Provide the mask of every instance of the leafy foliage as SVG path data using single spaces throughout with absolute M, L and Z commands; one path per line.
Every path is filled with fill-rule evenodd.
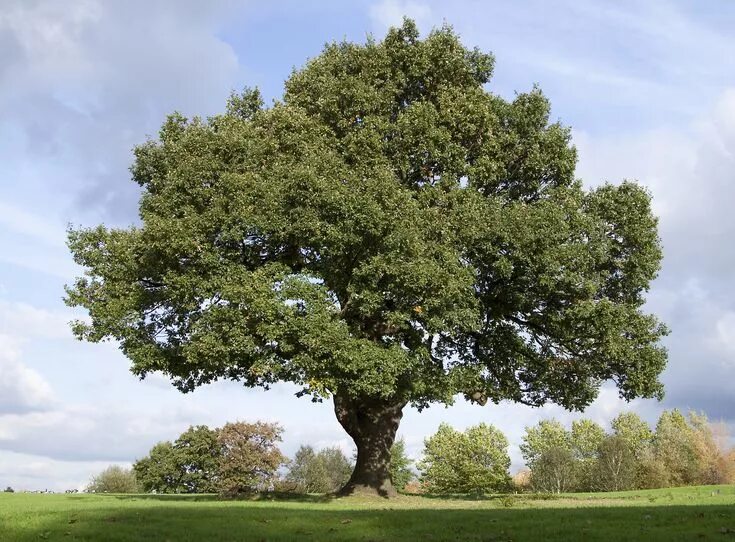
M 415 478 L 414 472 L 411 469 L 412 460 L 407 456 L 405 446 L 405 440 L 401 438 L 395 441 L 391 449 L 390 456 L 390 473 L 393 484 L 398 490 L 403 490 L 409 482 Z
M 135 472 L 131 469 L 125 469 L 116 465 L 109 467 L 97 475 L 93 477 L 86 489 L 87 492 L 94 493 L 135 493 L 139 491 L 139 486 L 136 479 Z
M 661 396 L 666 353 L 658 342 L 667 329 L 643 309 L 644 295 L 659 269 L 661 249 L 648 192 L 631 182 L 585 190 L 574 176 L 576 156 L 567 127 L 549 121 L 550 103 L 537 87 L 508 101 L 486 90 L 495 63 L 492 55 L 464 47 L 450 26 L 435 29 L 422 40 L 413 21 L 407 20 L 380 41 L 332 43 L 287 80 L 282 100 L 265 109 L 257 90 L 232 96 L 223 114 L 204 119 L 170 115 L 155 139 L 137 147 L 131 174 L 142 190 L 139 225 L 125 229 L 83 228 L 69 230 L 69 248 L 86 273 L 67 288 L 67 304 L 87 308 L 91 321 L 74 323 L 75 335 L 88 341 L 117 340 L 137 376 L 163 372 L 183 392 L 222 378 L 267 388 L 276 381 L 290 381 L 315 400 L 334 397 L 339 419 L 365 456 L 357 465 L 373 474 L 384 468 L 402 407 L 452 402 L 457 394 L 481 404 L 508 400 L 536 406 L 549 402 L 580 410 L 594 400 L 603 381 L 613 380 L 624 399 Z M 381 420 L 379 431 L 354 425 L 355 420 Z M 383 486 L 387 473 L 363 477 Z
M 570 443 L 575 456 L 576 457 L 583 460 L 593 459 L 597 453 L 606 436 L 605 430 L 598 424 L 589 419 L 573 420 L 570 438 Z
M 506 490 L 510 484 L 510 477 L 508 473 L 510 462 L 507 450 L 508 442 L 504 434 L 492 426 L 482 423 L 471 427 L 462 433 L 445 424 L 441 424 L 436 434 L 426 439 L 423 458 L 418 464 L 422 480 L 428 492 L 443 493 L 485 493 Z
M 282 428 L 278 425 L 261 422 L 252 423 L 235 422 L 225 424 L 217 433 L 217 441 L 221 450 L 218 472 L 218 487 L 220 492 L 229 496 L 269 489 L 274 481 L 277 470 L 286 460 L 277 447 L 277 442 L 281 441 Z
M 164 493 L 178 493 L 186 491 L 180 481 L 185 473 L 172 443 L 166 440 L 157 444 L 152 448 L 147 456 L 136 461 L 133 466 L 134 470 L 143 490 L 147 492 Z
M 678 486 L 696 483 L 698 471 L 697 453 L 694 441 L 694 434 L 685 417 L 677 408 L 671 411 L 664 411 L 658 421 L 654 438 L 655 455 L 661 460 L 669 476 L 669 485 Z
M 640 457 L 648 448 L 652 443 L 653 437 L 653 433 L 649 425 L 634 412 L 623 412 L 613 419 L 611 423 L 613 434 L 623 439 L 636 457 Z
M 142 487 L 146 492 L 167 493 L 210 493 L 215 492 L 232 493 L 247 492 L 267 488 L 283 458 L 275 443 L 280 440 L 281 429 L 278 425 L 259 422 L 252 424 L 237 421 L 217 430 L 202 425 L 190 428 L 179 436 L 173 443 L 167 441 L 156 444 L 147 456 L 136 461 L 133 468 Z
M 556 493 L 571 491 L 577 486 L 578 468 L 570 448 L 559 446 L 553 446 L 544 449 L 535 461 L 531 473 L 531 486 L 537 491 Z
M 595 465 L 595 474 L 594 478 L 596 489 L 604 491 L 618 491 L 631 488 L 635 479 L 636 469 L 635 457 L 629 444 L 621 437 L 612 435 L 605 438 L 599 445 L 598 456 Z
M 705 415 L 692 412 L 686 417 L 677 410 L 662 412 L 654 432 L 637 414 L 630 412 L 622 413 L 612 420 L 612 433 L 607 435 L 600 426 L 588 420 L 573 421 L 571 434 L 556 420 L 544 420 L 534 427 L 527 428 L 521 450 L 531 473 L 532 485 L 539 490 L 556 492 L 569 490 L 594 491 L 616 491 L 635 488 L 648 489 L 682 485 L 727 483 L 735 480 L 735 456 L 725 427 L 711 424 Z M 550 449 L 552 454 L 544 456 Z
M 331 393 L 406 398 L 419 405 L 432 401 L 450 401 L 453 393 L 539 405 L 550 400 L 574 409 L 590 403 L 602 380 L 615 379 L 624 397 L 658 396 L 665 355 L 657 343 L 665 328 L 640 310 L 644 293 L 658 269 L 661 252 L 647 192 L 631 183 L 585 191 L 573 176 L 576 157 L 567 127 L 548 123 L 550 104 L 537 88 L 508 102 L 484 90 L 493 69 L 493 56 L 464 48 L 448 26 L 419 39 L 415 25 L 408 20 L 380 42 L 332 44 L 287 81 L 284 99 L 268 110 L 252 90 L 231 99 L 227 112 L 204 121 L 171 114 L 156 140 L 136 148 L 133 178 L 142 186 L 141 227 L 112 230 L 102 227 L 69 231 L 69 245 L 76 260 L 88 273 L 68 289 L 68 304 L 88 308 L 92 322 L 75 324 L 76 335 L 87 340 L 118 339 L 136 374 L 163 371 L 184 391 L 222 377 L 256 386 L 289 379 L 317 398 Z
M 310 446 L 301 446 L 296 453 L 294 458 L 289 465 L 289 470 L 286 476 L 286 481 L 291 483 L 296 491 L 302 493 L 329 493 L 337 491 L 347 482 L 354 466 L 338 447 L 325 448 L 317 452 Z
M 546 450 L 553 449 L 563 449 L 571 451 L 571 436 L 560 422 L 553 420 L 542 420 L 534 427 L 526 427 L 526 431 L 520 446 L 521 453 L 527 465 L 532 469 L 536 462 Z
M 133 467 L 143 488 L 147 491 L 154 491 L 158 493 L 211 493 L 217 491 L 218 463 L 221 453 L 217 438 L 217 431 L 202 425 L 190 428 L 179 436 L 174 443 L 162 442 L 153 447 L 148 456 L 137 461 Z
M 636 470 L 634 484 L 634 488 L 647 489 L 653 489 L 667 487 L 669 483 L 669 475 L 665 465 L 657 455 L 650 445 L 636 456 Z
M 605 431 L 599 424 L 587 419 L 582 419 L 573 421 L 570 438 L 570 442 L 573 454 L 577 463 L 577 488 L 583 490 L 591 490 L 595 488 L 596 470 L 600 447 L 606 437 Z
M 692 431 L 692 439 L 696 455 L 699 461 L 697 477 L 697 482 L 703 484 L 718 484 L 727 483 L 732 477 L 733 468 L 727 458 L 729 444 L 725 433 L 717 435 L 713 429 L 723 430 L 723 426 L 713 426 L 704 414 L 699 414 L 691 411 L 688 416 L 688 421 Z

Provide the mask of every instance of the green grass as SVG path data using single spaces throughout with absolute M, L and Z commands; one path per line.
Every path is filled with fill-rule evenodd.
M 88 495 L 0 494 L 0 541 L 72 540 L 131 541 L 286 541 L 297 540 L 330 541 L 446 540 L 475 541 L 662 540 L 735 540 L 735 486 L 708 486 L 599 494 L 570 494 L 554 498 L 531 495 L 497 496 L 475 499 L 460 496 L 444 497 L 405 496 L 390 500 L 357 498 L 336 499 L 314 496 L 283 499 L 239 501 L 220 501 L 211 496 Z

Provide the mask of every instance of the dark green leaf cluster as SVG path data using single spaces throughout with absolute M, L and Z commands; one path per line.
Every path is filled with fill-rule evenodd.
M 464 47 L 450 27 L 439 28 L 422 40 L 410 20 L 378 42 L 332 44 L 288 79 L 283 100 L 266 109 L 256 90 L 233 96 L 225 113 L 206 120 L 170 115 L 156 140 L 137 147 L 131 173 L 142 189 L 139 227 L 71 229 L 68 246 L 86 274 L 67 289 L 69 305 L 86 307 L 92 320 L 75 324 L 78 337 L 93 341 L 116 339 L 138 376 L 161 371 L 184 392 L 217 379 L 237 380 L 248 386 L 268 386 L 277 381 L 293 382 L 317 400 L 338 393 L 355 398 L 379 398 L 422 407 L 432 402 L 450 402 L 458 392 L 477 402 L 510 400 L 537 406 L 550 400 L 569 408 L 582 408 L 595 398 L 602 381 L 614 380 L 624 398 L 660 396 L 666 353 L 658 343 L 666 328 L 642 310 L 643 296 L 659 267 L 661 250 L 648 192 L 631 182 L 586 191 L 574 177 L 576 158 L 568 127 L 549 122 L 550 105 L 538 88 L 507 101 L 487 91 L 494 57 Z
M 149 455 L 137 461 L 133 467 L 145 492 L 168 493 L 213 493 L 217 491 L 218 468 L 221 454 L 216 431 L 204 425 L 190 427 L 173 442 L 166 441 L 158 443 L 150 450 Z

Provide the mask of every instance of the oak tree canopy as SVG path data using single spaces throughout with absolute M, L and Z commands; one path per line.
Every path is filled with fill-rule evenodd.
M 648 192 L 633 182 L 587 189 L 575 177 L 576 152 L 567 127 L 549 120 L 550 104 L 537 87 L 508 101 L 492 92 L 493 55 L 464 47 L 451 27 L 435 29 L 422 40 L 413 21 L 407 20 L 380 41 L 332 43 L 288 78 L 282 98 L 266 108 L 256 89 L 232 96 L 223 114 L 204 119 L 169 115 L 156 138 L 137 147 L 131 175 L 141 188 L 139 224 L 125 229 L 98 227 L 69 230 L 69 247 L 86 274 L 67 288 L 67 304 L 87 308 L 91 321 L 73 326 L 78 337 L 90 341 L 117 340 L 137 376 L 160 371 L 185 393 L 220 378 L 266 388 L 279 381 L 295 383 L 303 396 L 333 400 L 338 420 L 358 446 L 356 468 L 344 491 L 366 490 L 390 495 L 389 454 L 404 407 L 452 402 L 458 394 L 476 403 L 511 401 L 535 406 L 551 402 L 579 410 L 594 400 L 603 381 L 613 381 L 624 399 L 661 396 L 666 353 L 659 343 L 666 327 L 642 309 L 645 293 L 658 271 L 662 253 Z

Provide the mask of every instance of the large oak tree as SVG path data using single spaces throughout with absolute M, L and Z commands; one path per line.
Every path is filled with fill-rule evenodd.
M 549 121 L 549 102 L 537 88 L 507 101 L 488 90 L 494 57 L 464 47 L 450 27 L 440 28 L 421 40 L 414 24 L 408 20 L 379 41 L 333 43 L 289 77 L 281 100 L 265 108 L 256 90 L 231 97 L 225 113 L 203 120 L 170 115 L 157 138 L 136 148 L 132 175 L 142 188 L 139 225 L 125 229 L 94 228 L 70 230 L 69 246 L 86 275 L 68 288 L 68 304 L 87 308 L 92 323 L 76 323 L 76 335 L 90 341 L 116 339 L 137 375 L 164 372 L 182 392 L 221 378 L 266 388 L 277 381 L 292 382 L 315 400 L 332 399 L 337 419 L 357 445 L 357 464 L 344 492 L 361 489 L 390 495 L 389 454 L 404 407 L 452 402 L 458 394 L 478 403 L 510 401 L 536 406 L 550 401 L 575 410 L 590 404 L 604 381 L 614 380 L 623 398 L 660 396 L 666 353 L 658 344 L 666 329 L 642 308 L 645 292 L 660 267 L 661 249 L 648 193 L 632 182 L 586 190 L 574 176 L 576 156 L 568 128 Z

